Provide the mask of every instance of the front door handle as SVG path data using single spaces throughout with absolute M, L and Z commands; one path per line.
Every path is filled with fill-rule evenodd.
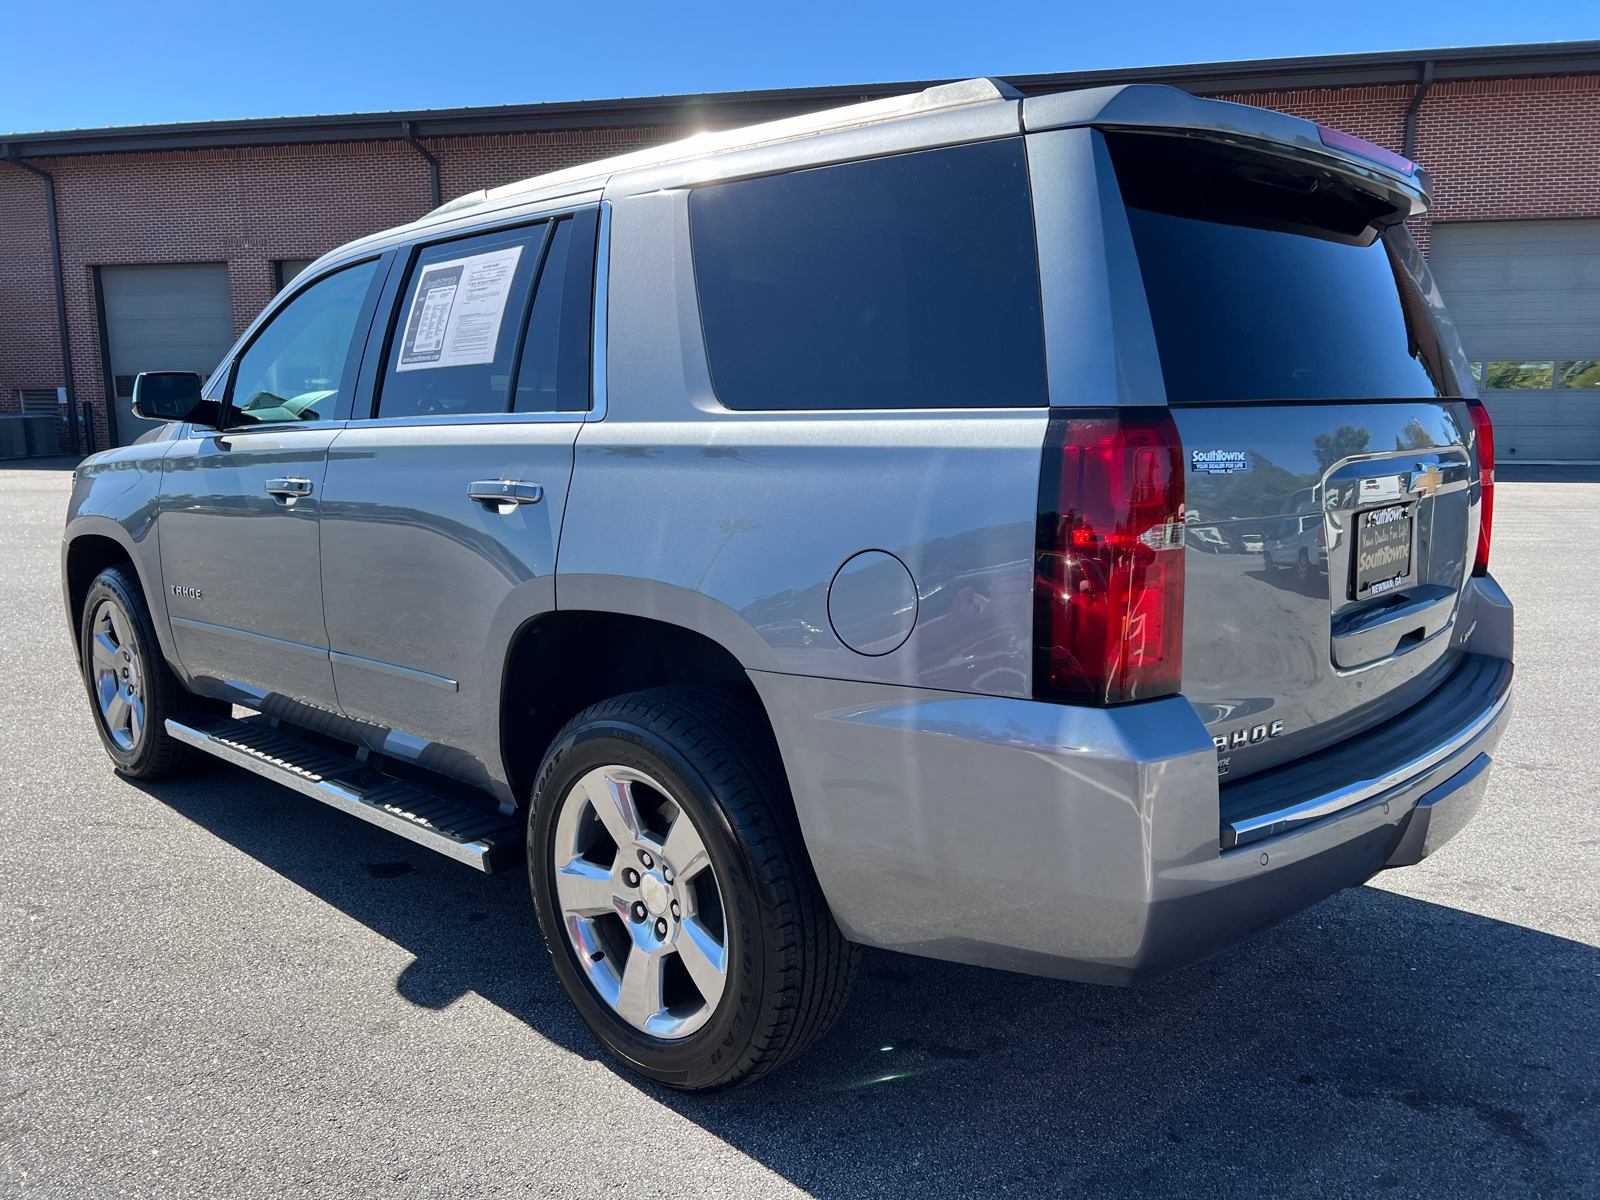
M 269 479 L 264 482 L 263 490 L 285 505 L 292 507 L 295 501 L 311 494 L 313 490 L 313 482 L 309 479 L 294 477 Z
M 490 506 L 536 504 L 543 499 L 543 488 L 540 484 L 506 480 L 473 481 L 468 488 L 469 499 Z

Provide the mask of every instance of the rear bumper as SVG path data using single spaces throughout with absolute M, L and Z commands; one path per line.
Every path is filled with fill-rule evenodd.
M 1178 698 L 1112 709 L 1093 709 L 751 672 L 779 736 L 808 848 L 837 920 L 854 941 L 932 957 L 1090 982 L 1127 984 L 1201 959 L 1377 873 L 1431 853 L 1471 817 L 1488 781 L 1488 764 L 1510 714 L 1511 664 L 1470 655 L 1455 676 L 1454 704 L 1424 703 L 1391 722 L 1406 738 L 1374 767 L 1375 741 L 1354 757 L 1349 743 L 1284 768 L 1254 785 L 1255 814 L 1294 809 L 1297 815 L 1247 841 L 1226 847 L 1214 747 L 1190 704 Z

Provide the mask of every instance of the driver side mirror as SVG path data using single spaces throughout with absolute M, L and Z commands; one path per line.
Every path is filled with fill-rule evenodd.
M 170 421 L 187 421 L 210 427 L 218 427 L 221 418 L 220 403 L 201 398 L 203 379 L 199 374 L 188 372 L 144 372 L 135 377 L 132 399 L 132 410 L 134 415 L 147 420 Z

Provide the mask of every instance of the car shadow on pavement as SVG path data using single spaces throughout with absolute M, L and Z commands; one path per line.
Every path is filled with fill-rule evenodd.
M 867 950 L 856 994 L 834 1032 L 810 1052 L 757 1085 L 733 1093 L 688 1097 L 643 1081 L 611 1063 L 567 1003 L 541 946 L 521 870 L 490 878 L 230 766 L 143 788 L 166 805 L 414 955 L 395 986 L 411 1003 L 440 1009 L 471 990 L 569 1051 L 607 1063 L 622 1078 L 816 1197 L 1027 1195 L 1595 1195 L 1600 1158 L 1600 949 L 1370 887 L 1349 890 L 1232 951 L 1136 989 L 1106 989 Z

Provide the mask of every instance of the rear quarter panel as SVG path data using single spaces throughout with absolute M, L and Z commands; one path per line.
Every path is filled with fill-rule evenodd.
M 558 568 L 559 607 L 629 612 L 692 627 L 725 645 L 747 668 L 1023 696 L 1031 690 L 1031 577 L 1039 462 L 1047 414 L 1044 409 L 886 413 L 752 413 L 722 409 L 712 390 L 700 328 L 688 242 L 687 190 L 623 198 L 615 204 L 612 221 L 607 395 L 608 411 L 581 431 Z M 829 618 L 828 587 L 845 560 L 870 549 L 899 557 L 915 578 L 917 611 L 912 633 L 898 649 L 869 657 L 842 643 Z

